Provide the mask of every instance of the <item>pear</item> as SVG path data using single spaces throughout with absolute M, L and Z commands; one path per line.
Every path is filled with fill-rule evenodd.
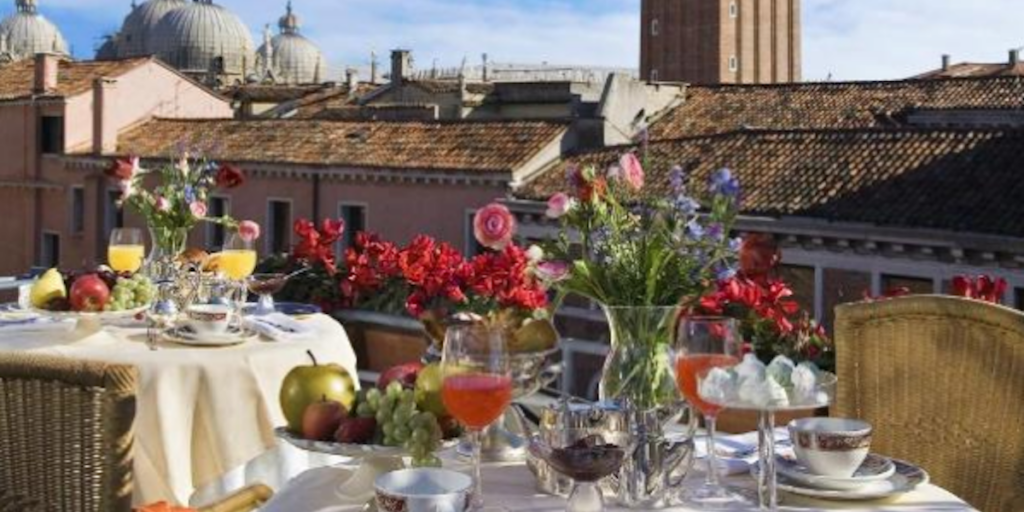
M 30 298 L 32 306 L 36 308 L 44 308 L 51 301 L 55 299 L 62 299 L 67 297 L 67 291 L 62 274 L 55 268 L 51 268 L 44 273 L 32 286 L 30 292 Z

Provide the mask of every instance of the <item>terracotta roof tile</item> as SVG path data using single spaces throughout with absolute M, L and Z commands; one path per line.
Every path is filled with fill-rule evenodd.
M 296 111 L 294 118 L 310 118 L 325 110 L 337 109 L 352 106 L 358 104 L 358 99 L 376 90 L 381 86 L 368 83 L 359 83 L 354 94 L 350 95 L 348 86 L 344 85 L 323 89 L 307 95 L 298 100 L 291 106 Z
M 277 85 L 255 84 L 247 84 L 230 87 L 224 91 L 225 96 L 238 100 L 245 100 L 260 103 L 278 103 L 295 100 L 302 98 L 325 89 L 324 85 Z
M 47 93 L 47 96 L 67 97 L 76 95 L 91 90 L 94 81 L 99 78 L 118 76 L 151 60 L 151 57 L 106 61 L 80 61 L 61 60 L 58 65 L 58 80 L 56 89 Z M 34 59 L 29 59 L 0 66 L 0 101 L 24 99 L 33 96 L 34 76 Z
M 1024 165 L 1024 130 L 957 130 L 951 129 L 883 130 L 874 129 L 827 131 L 751 131 L 651 143 L 646 193 L 659 196 L 668 195 L 668 170 L 677 163 L 691 170 L 700 184 L 715 170 L 726 166 L 738 174 L 744 189 L 744 212 L 773 217 L 792 216 L 910 228 L 931 228 L 975 233 L 1024 237 L 1024 181 L 1019 177 Z M 516 195 L 525 199 L 543 200 L 564 188 L 564 166 L 558 166 L 525 185 Z M 628 148 L 619 147 L 581 155 L 570 161 L 605 168 Z
M 164 158 L 172 154 L 180 144 L 218 147 L 212 157 L 240 163 L 250 162 L 378 168 L 460 171 L 513 172 L 566 131 L 565 124 L 549 122 L 353 122 L 309 120 L 176 120 L 158 119 L 142 125 L 122 135 L 119 140 L 118 154 L 132 154 L 150 158 Z
M 940 109 L 1007 108 L 1024 109 L 1024 78 L 976 78 L 879 82 L 818 83 L 797 84 L 692 86 L 687 88 L 684 102 L 654 122 L 651 128 L 651 139 L 671 139 L 729 132 L 743 128 L 766 129 L 844 129 L 900 126 L 903 115 L 914 109 Z

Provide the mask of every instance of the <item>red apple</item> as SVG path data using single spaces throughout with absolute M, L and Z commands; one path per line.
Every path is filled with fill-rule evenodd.
M 75 280 L 71 288 L 69 297 L 72 310 L 80 312 L 99 312 L 103 310 L 109 299 L 110 295 L 110 289 L 104 281 L 96 274 L 88 274 Z
M 331 440 L 348 413 L 344 405 L 337 401 L 329 400 L 325 396 L 319 401 L 312 403 L 305 409 L 302 422 L 302 434 L 305 439 L 323 441 Z
M 335 435 L 335 440 L 340 443 L 353 444 L 367 444 L 371 443 L 375 435 L 377 426 L 375 418 L 366 418 L 350 417 L 343 420 Z
M 401 383 L 403 387 L 410 389 L 415 387 L 419 372 L 425 367 L 421 362 L 412 362 L 393 367 L 381 374 L 378 380 L 377 385 L 380 390 L 385 390 L 392 381 L 397 381 Z

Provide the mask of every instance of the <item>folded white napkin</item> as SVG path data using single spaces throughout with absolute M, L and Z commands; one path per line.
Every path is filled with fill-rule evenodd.
M 751 465 L 756 463 L 758 458 L 757 447 L 757 432 L 736 435 L 722 435 L 716 436 L 716 443 L 718 456 L 717 461 L 720 474 L 725 475 L 745 474 L 749 472 Z M 775 434 L 777 452 L 788 451 L 784 446 L 788 443 L 788 431 L 783 428 L 777 428 Z M 707 454 L 705 437 L 701 436 L 695 439 L 695 451 L 698 458 L 706 460 Z
M 301 322 L 290 316 L 279 313 L 272 313 L 272 314 L 260 316 L 249 316 L 245 318 L 246 326 L 273 341 L 289 341 L 297 339 L 303 339 L 313 335 L 315 331 L 312 327 Z
M 62 320 L 47 318 L 28 318 L 26 319 L 0 319 L 0 335 L 22 334 L 35 333 L 65 333 L 70 332 L 76 328 L 76 320 Z

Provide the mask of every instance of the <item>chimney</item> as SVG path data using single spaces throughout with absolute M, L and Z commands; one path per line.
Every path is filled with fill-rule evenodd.
M 40 53 L 35 55 L 34 78 L 34 86 L 33 91 L 37 94 L 44 94 L 53 90 L 58 86 L 58 77 L 60 56 L 49 53 Z
M 941 66 L 942 71 L 947 71 L 950 69 L 951 65 L 951 56 L 948 54 L 943 54 L 942 57 L 942 68 Z
M 1009 66 L 1017 66 L 1020 62 L 1020 49 L 1013 49 L 1009 51 Z
M 358 74 L 357 70 L 351 68 L 347 68 L 345 72 L 346 84 L 348 91 L 348 95 L 350 98 L 355 96 L 358 88 L 359 83 Z
M 391 83 L 397 85 L 401 85 L 411 70 L 411 53 L 407 50 L 393 50 L 391 57 Z
M 118 127 L 114 119 L 117 108 L 116 102 L 117 96 L 117 81 L 109 78 L 99 78 L 94 81 L 93 88 L 93 114 L 94 118 L 93 131 L 93 150 L 96 155 L 113 154 L 117 149 Z

